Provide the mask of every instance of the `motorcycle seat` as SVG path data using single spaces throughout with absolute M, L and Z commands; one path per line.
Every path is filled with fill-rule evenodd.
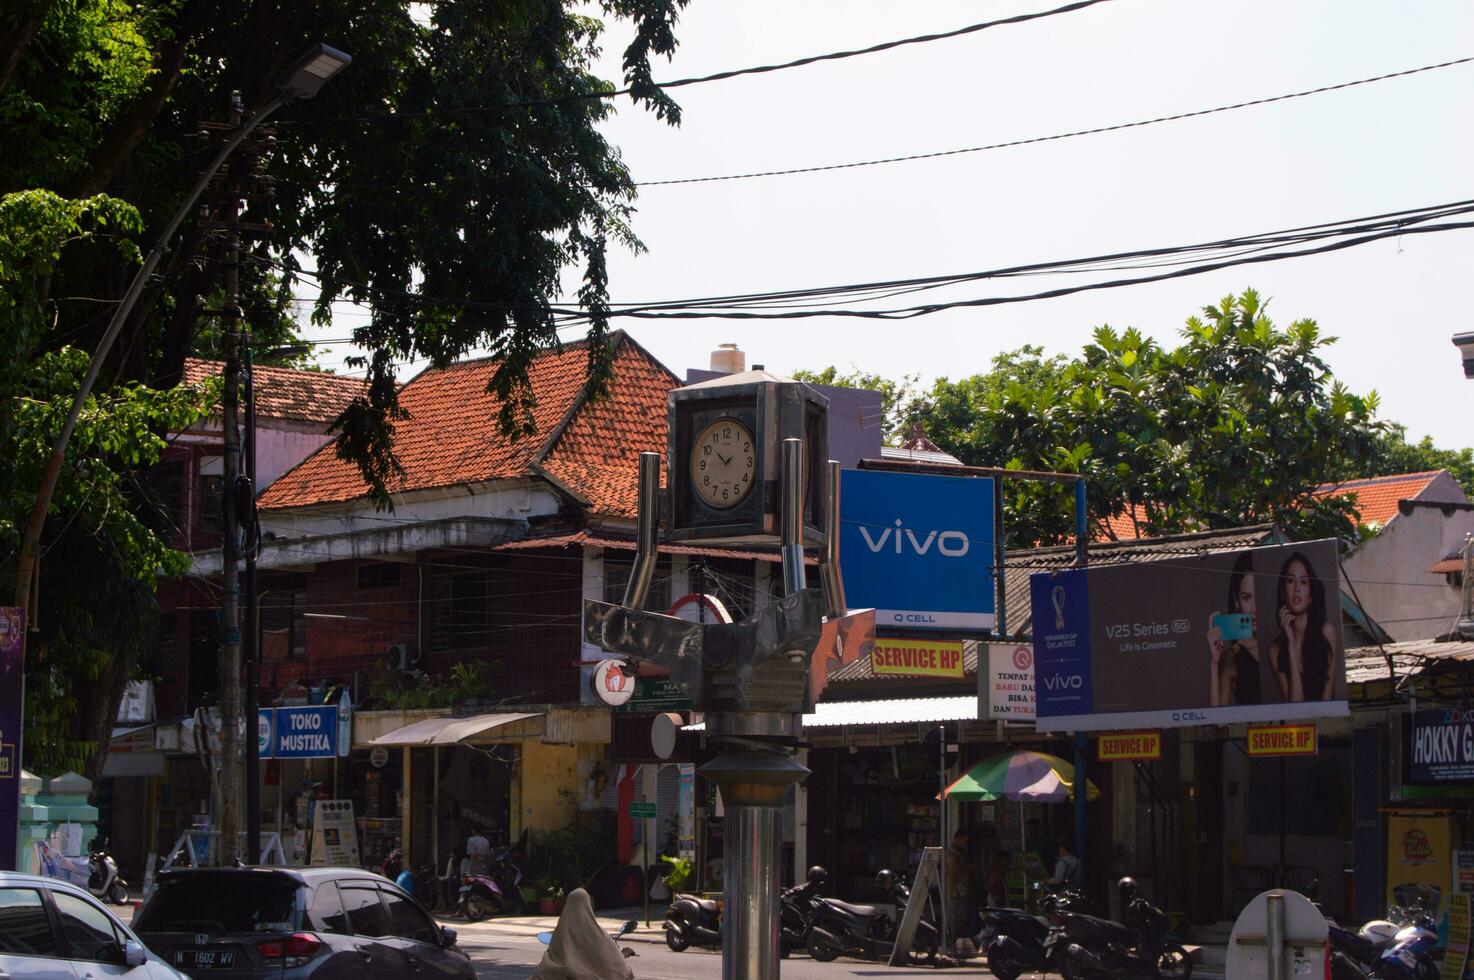
M 716 914 L 718 910 L 717 900 L 704 898 L 697 895 L 686 893 L 678 893 L 673 897 L 673 901 L 689 901 L 696 905 L 698 909 L 708 913 Z
M 869 905 L 859 905 L 847 903 L 836 899 L 826 899 L 827 903 L 840 910 L 859 917 L 868 918 L 883 914 L 883 910 L 879 906 Z

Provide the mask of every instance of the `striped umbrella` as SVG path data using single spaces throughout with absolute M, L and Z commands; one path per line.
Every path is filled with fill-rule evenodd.
M 1006 799 L 1022 802 L 1052 803 L 1073 799 L 1074 766 L 1057 756 L 1030 750 L 1019 750 L 981 761 L 944 790 L 944 796 L 960 800 L 988 802 Z M 1087 799 L 1094 800 L 1100 796 L 1098 788 L 1087 780 Z

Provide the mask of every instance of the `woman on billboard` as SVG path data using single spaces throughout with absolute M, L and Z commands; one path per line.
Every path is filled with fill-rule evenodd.
M 1307 558 L 1298 551 L 1291 554 L 1282 567 L 1277 586 L 1277 618 L 1281 631 L 1272 644 L 1270 663 L 1285 701 L 1331 700 L 1333 696 L 1335 657 L 1335 631 L 1327 616 L 1324 583 L 1316 575 Z
M 1207 635 L 1211 657 L 1210 672 L 1210 706 L 1262 703 L 1259 646 L 1257 640 L 1257 621 L 1251 552 L 1245 551 L 1236 560 L 1229 580 L 1227 614 L 1215 613 L 1210 617 L 1210 626 Z

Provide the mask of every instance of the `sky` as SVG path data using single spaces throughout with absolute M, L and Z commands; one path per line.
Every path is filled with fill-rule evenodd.
M 611 296 L 615 301 L 645 301 L 973 271 L 1021 263 L 1197 242 L 1474 198 L 1474 63 L 1291 101 L 1113 133 L 930 160 L 803 175 L 641 188 L 633 226 L 649 251 L 610 255 Z M 1393 3 L 1359 0 L 1112 0 L 1080 11 L 857 58 L 673 90 L 685 117 L 677 129 L 624 100 L 604 128 L 639 182 L 855 161 L 1029 138 L 1267 97 L 1474 55 L 1474 5 L 1446 0 Z M 1270 299 L 1269 314 L 1282 326 L 1309 317 L 1339 341 L 1326 354 L 1334 373 L 1356 392 L 1379 391 L 1383 415 L 1448 448 L 1474 444 L 1474 381 L 1465 381 L 1451 334 L 1474 329 L 1468 303 L 1474 230 L 1385 240 L 1337 253 L 1024 304 L 944 312 L 901 323 L 838 318 L 755 323 L 739 321 L 619 322 L 674 371 L 705 366 L 716 344 L 736 341 L 754 362 L 780 372 L 833 365 L 891 376 L 960 377 L 986 370 L 994 354 L 1026 344 L 1074 355 L 1097 325 L 1136 326 L 1162 343 L 1173 344 L 1188 315 L 1250 285 Z M 867 45 L 1056 6 L 1063 0 L 898 3 L 893 0 L 696 0 L 681 14 L 675 58 L 656 67 L 656 79 L 696 75 Z M 953 297 L 1033 292 L 1056 284 L 1039 279 L 970 285 Z M 608 30 L 600 74 L 615 79 L 629 27 L 615 23 Z

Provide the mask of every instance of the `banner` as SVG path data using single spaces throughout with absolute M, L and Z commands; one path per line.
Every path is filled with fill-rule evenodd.
M 1158 561 L 1070 569 L 1030 576 L 1038 731 L 1116 730 L 1310 719 L 1348 715 L 1336 542 L 1325 540 Z
M 282 707 L 274 709 L 274 726 L 271 756 L 280 759 L 332 758 L 338 754 L 339 726 L 337 705 L 321 705 L 316 706 Z
M 1433 916 L 1441 921 L 1449 907 L 1448 899 L 1452 872 L 1451 868 L 1453 821 L 1448 811 L 1397 811 L 1387 814 L 1388 857 L 1386 878 L 1387 886 L 1386 900 L 1389 905 L 1409 905 L 1420 896 L 1432 897 Z
M 1035 695 L 1034 650 L 1031 644 L 994 643 L 985 645 L 986 661 L 980 660 L 978 675 L 980 690 L 980 718 L 1016 720 L 1035 720 Z
M 1434 709 L 1416 711 L 1411 717 L 1403 715 L 1405 773 L 1404 782 L 1414 785 L 1474 781 L 1474 709 Z
M 963 656 L 963 644 L 959 641 L 916 641 L 892 638 L 876 638 L 871 655 L 873 673 L 877 675 L 942 677 L 958 679 L 964 677 Z
M 841 567 L 848 604 L 852 609 L 875 608 L 877 628 L 982 630 L 994 626 L 993 523 L 994 480 L 866 470 L 843 470 L 841 477 Z
M 1255 757 L 1314 756 L 1318 751 L 1317 729 L 1314 723 L 1250 726 L 1247 731 L 1247 756 Z
M 20 743 L 23 708 L 24 610 L 16 607 L 0 607 L 0 870 L 16 870 L 21 768 Z
M 1097 741 L 1097 755 L 1100 761 L 1153 761 L 1162 759 L 1162 734 L 1158 731 L 1128 732 L 1104 734 L 1100 735 Z

